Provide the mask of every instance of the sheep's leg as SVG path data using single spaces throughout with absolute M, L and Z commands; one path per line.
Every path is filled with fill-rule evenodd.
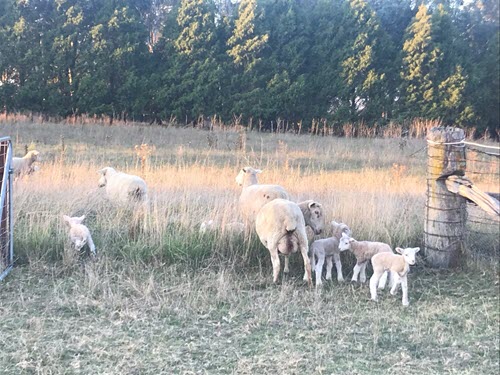
M 322 272 L 325 259 L 325 255 L 324 252 L 318 251 L 317 256 L 317 262 L 315 266 L 316 280 L 316 286 L 320 286 L 322 283 Z
M 354 266 L 353 271 L 352 281 L 356 282 L 358 278 L 358 275 L 361 269 L 361 267 L 358 263 Z
M 381 273 L 374 272 L 370 280 L 370 290 L 371 298 L 373 301 L 377 301 L 377 287 L 379 280 L 382 275 Z
M 285 261 L 284 269 L 284 273 L 289 273 L 289 255 L 284 255 Z
M 300 245 L 300 250 L 303 258 L 304 264 L 305 273 L 304 274 L 304 281 L 307 281 L 308 285 L 312 286 L 311 270 L 311 266 L 308 254 L 308 247 L 306 242 L 305 246 L 302 242 Z
M 384 271 L 379 281 L 378 288 L 380 289 L 384 289 L 386 285 L 388 277 L 388 271 Z
M 91 237 L 89 235 L 87 240 L 89 248 L 93 257 L 96 257 L 97 255 L 94 243 Z
M 402 302 L 403 306 L 407 306 L 409 305 L 408 294 L 407 278 L 406 275 L 405 276 L 401 278 L 402 293 L 403 297 L 402 298 Z
M 312 249 L 310 252 L 310 258 L 309 256 L 311 267 L 311 271 L 314 272 L 315 272 L 315 257 L 314 252 Z
M 368 262 L 365 262 L 361 265 L 360 270 L 360 281 L 361 283 L 365 283 L 366 281 L 366 267 Z
M 401 281 L 399 276 L 396 272 L 392 272 L 391 270 L 391 274 L 392 286 L 390 291 L 391 295 L 395 295 L 397 292 L 398 286 Z
M 339 282 L 343 282 L 344 280 L 342 272 L 342 266 L 340 258 L 340 254 L 335 254 L 333 255 L 333 259 L 334 259 L 337 272 L 337 279 Z
M 273 269 L 273 282 L 276 283 L 277 283 L 280 269 L 280 262 L 278 254 L 278 250 L 276 248 L 272 250 L 270 250 L 271 256 L 272 265 Z
M 332 278 L 333 261 L 333 257 L 332 256 L 328 256 L 326 259 L 326 280 L 331 280 Z

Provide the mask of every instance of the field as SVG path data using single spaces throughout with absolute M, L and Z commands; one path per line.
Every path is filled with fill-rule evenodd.
M 270 256 L 254 235 L 243 238 L 228 238 L 222 233 L 200 235 L 197 230 L 202 221 L 213 217 L 225 223 L 238 217 L 237 201 L 240 189 L 233 181 L 240 167 L 249 165 L 264 169 L 259 181 L 283 185 L 297 201 L 313 198 L 325 205 L 327 219 L 348 223 L 356 238 L 384 241 L 394 246 L 421 246 L 425 196 L 425 142 L 418 139 L 354 139 L 249 133 L 243 142 L 240 133 L 229 131 L 208 132 L 193 129 L 127 126 L 0 123 L 0 134 L 12 136 L 16 155 L 24 154 L 25 148 L 35 148 L 43 154 L 40 171 L 14 183 L 16 269 L 0 284 L 0 373 L 80 374 L 298 374 L 421 374 L 494 374 L 499 367 L 499 277 L 496 258 L 490 265 L 470 262 L 458 271 L 439 271 L 427 269 L 421 257 L 409 276 L 410 306 L 403 309 L 400 299 L 383 292 L 379 303 L 370 302 L 367 285 L 329 282 L 320 290 L 309 289 L 302 283 L 302 263 L 298 256 L 291 258 L 291 274 L 273 286 Z M 143 176 L 151 190 L 151 208 L 142 231 L 131 225 L 132 212 L 107 201 L 97 185 L 97 171 L 106 165 Z M 100 256 L 96 262 L 69 257 L 62 214 L 86 215 Z M 348 277 L 353 264 L 352 254 L 343 254 L 344 276 Z M 145 158 L 142 163 L 135 146 L 143 144 Z M 484 180 L 484 188 L 498 189 L 494 182 Z

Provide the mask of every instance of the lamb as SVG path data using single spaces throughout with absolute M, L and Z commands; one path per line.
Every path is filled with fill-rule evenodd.
M 32 164 L 38 161 L 41 161 L 41 157 L 39 152 L 35 150 L 31 150 L 23 157 L 12 157 L 12 168 L 14 177 L 18 177 L 24 175 L 31 174 L 38 169 Z
M 391 295 L 395 295 L 399 284 L 402 286 L 402 303 L 404 307 L 409 305 L 408 295 L 407 276 L 410 266 L 415 264 L 415 255 L 420 249 L 419 247 L 413 248 L 405 248 L 405 249 L 397 247 L 396 252 L 402 255 L 390 253 L 380 253 L 373 256 L 371 260 L 374 272 L 370 280 L 370 291 L 372 300 L 377 301 L 377 283 L 380 289 L 385 288 L 385 282 L 381 278 L 387 271 L 391 273 L 391 277 L 392 287 L 390 291 Z
M 209 220 L 201 223 L 199 230 L 199 233 L 202 234 L 212 231 L 219 230 L 231 236 L 235 236 L 243 234 L 245 231 L 245 226 L 243 223 L 234 221 L 229 223 L 221 224 L 213 220 Z
M 333 267 L 332 257 L 335 262 L 337 273 L 337 280 L 342 283 L 344 280 L 342 272 L 342 265 L 340 259 L 339 241 L 344 233 L 349 236 L 351 235 L 351 231 L 347 225 L 343 223 L 338 223 L 332 220 L 331 224 L 332 230 L 332 236 L 328 238 L 316 240 L 312 244 L 310 248 L 311 258 L 311 265 L 313 266 L 313 270 L 316 274 L 316 286 L 320 286 L 322 282 L 321 278 L 325 257 L 327 261 L 326 280 L 331 280 L 332 276 L 331 272 Z M 317 259 L 315 264 L 315 258 Z
M 304 217 L 306 228 L 306 236 L 308 240 L 308 246 L 311 241 L 309 237 L 307 229 L 309 228 L 314 234 L 318 235 L 322 233 L 325 225 L 323 208 L 321 204 L 313 200 L 308 200 L 298 203 L 298 205 L 301 210 Z M 284 272 L 287 273 L 289 272 L 289 256 L 285 254 L 285 261 Z M 314 263 L 310 261 L 311 265 Z M 304 274 L 304 279 L 306 276 Z
M 66 215 L 63 215 L 63 219 L 69 228 L 69 237 L 71 244 L 75 251 L 79 252 L 86 244 L 88 244 L 92 257 L 96 257 L 97 255 L 94 243 L 91 236 L 89 229 L 82 223 L 85 218 L 85 215 L 78 217 L 70 217 Z
M 98 171 L 101 176 L 98 183 L 98 187 L 105 187 L 107 196 L 115 201 L 123 203 L 146 203 L 148 198 L 147 191 L 147 186 L 144 180 L 137 176 L 116 171 L 113 167 L 106 167 Z
M 308 245 L 305 227 L 304 216 L 300 208 L 296 203 L 283 199 L 274 199 L 262 207 L 257 215 L 255 223 L 257 233 L 261 242 L 270 252 L 273 269 L 273 282 L 277 282 L 280 270 L 280 262 L 278 252 L 286 255 L 300 251 L 303 258 L 305 271 L 304 278 L 311 287 L 311 267 L 308 255 Z
M 360 282 L 362 283 L 366 282 L 366 266 L 368 261 L 376 254 L 386 252 L 392 253 L 391 247 L 387 244 L 379 242 L 361 241 L 357 241 L 343 232 L 339 242 L 339 250 L 342 251 L 351 250 L 356 257 L 357 263 L 354 268 L 353 271 L 352 281 L 357 281 L 359 273 L 360 275 Z M 384 285 L 387 277 L 387 273 L 384 273 Z
M 239 200 L 240 211 L 246 222 L 253 223 L 258 212 L 265 204 L 275 199 L 289 199 L 289 195 L 284 188 L 278 185 L 262 185 L 258 184 L 257 175 L 263 171 L 250 167 L 246 167 L 241 169 L 236 178 L 237 185 L 242 186 L 242 191 Z

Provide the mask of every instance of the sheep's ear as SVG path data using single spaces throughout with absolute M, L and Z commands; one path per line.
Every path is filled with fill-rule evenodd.
M 319 204 L 313 201 L 309 203 L 308 206 L 309 208 L 313 208 L 319 206 Z
M 334 227 L 335 226 L 339 224 L 335 221 L 331 221 L 331 223 Z
M 403 254 L 404 250 L 403 248 L 397 247 L 395 248 L 397 249 L 395 249 L 397 253 L 402 254 Z
M 263 170 L 257 169 L 256 168 L 255 173 L 259 174 L 263 172 L 261 171 Z
M 65 215 L 63 215 L 63 220 L 67 222 L 69 222 L 70 218 L 69 216 Z
M 415 249 L 414 247 L 415 253 L 416 253 L 420 251 L 420 247 L 416 247 Z
M 350 230 L 346 224 L 341 224 L 342 232 L 348 235 L 350 234 Z
M 342 232 L 342 237 L 346 238 L 350 238 L 349 237 L 345 232 Z
M 349 242 L 351 243 L 356 241 L 355 240 L 354 238 L 349 238 Z M 347 237 L 349 237 L 348 234 Z
M 99 169 L 98 173 L 104 176 L 106 175 L 107 169 L 108 168 L 104 168 L 100 170 Z
M 84 221 L 86 217 L 86 215 L 83 215 L 77 219 L 80 221 L 80 223 Z
M 247 167 L 245 167 L 240 170 L 245 173 L 247 172 Z

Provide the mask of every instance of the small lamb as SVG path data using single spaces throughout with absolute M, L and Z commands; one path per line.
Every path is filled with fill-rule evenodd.
M 343 223 L 338 223 L 332 220 L 331 224 L 332 230 L 332 236 L 328 238 L 316 240 L 312 244 L 310 248 L 311 252 L 311 264 L 316 275 L 316 286 L 320 286 L 322 283 L 321 277 L 324 263 L 326 257 L 327 263 L 326 276 L 326 280 L 331 280 L 332 276 L 332 270 L 333 266 L 332 257 L 335 262 L 337 273 L 337 280 L 342 283 L 344 280 L 342 273 L 342 267 L 340 257 L 339 242 L 343 233 L 349 236 L 351 235 L 351 231 L 347 225 Z M 315 257 L 317 260 L 315 263 Z
M 410 266 L 415 264 L 415 255 L 420 249 L 419 247 L 413 248 L 407 248 L 403 249 L 398 247 L 395 251 L 401 255 L 390 253 L 380 253 L 373 256 L 371 260 L 374 272 L 370 280 L 370 291 L 372 300 L 377 301 L 377 284 L 381 290 L 385 287 L 385 282 L 380 278 L 387 272 L 391 272 L 391 279 L 392 287 L 390 291 L 391 295 L 395 295 L 399 284 L 402 286 L 402 303 L 404 307 L 409 305 L 408 295 L 407 276 Z
M 39 152 L 35 150 L 31 150 L 23 157 L 12 157 L 12 167 L 14 176 L 17 177 L 30 174 L 37 170 L 37 167 L 32 164 L 38 161 L 41 161 L 41 157 Z
M 199 229 L 199 233 L 202 234 L 213 231 L 220 230 L 224 233 L 233 236 L 242 235 L 245 231 L 245 226 L 243 223 L 235 221 L 223 224 L 217 222 L 213 220 L 210 220 L 202 222 Z
M 350 250 L 355 255 L 357 262 L 353 270 L 352 281 L 356 282 L 359 274 L 360 282 L 362 283 L 366 282 L 366 266 L 368 261 L 376 254 L 384 252 L 393 253 L 391 247 L 387 244 L 379 242 L 363 241 L 358 241 L 343 232 L 339 242 L 339 250 L 342 251 Z M 384 273 L 384 278 L 387 278 L 387 273 Z
M 94 243 L 91 236 L 89 229 L 84 225 L 82 223 L 86 216 L 84 215 L 80 217 L 70 217 L 66 215 L 63 215 L 63 219 L 69 228 L 69 238 L 71 242 L 72 247 L 78 252 L 87 244 L 88 244 L 92 256 L 96 257 L 97 255 Z

